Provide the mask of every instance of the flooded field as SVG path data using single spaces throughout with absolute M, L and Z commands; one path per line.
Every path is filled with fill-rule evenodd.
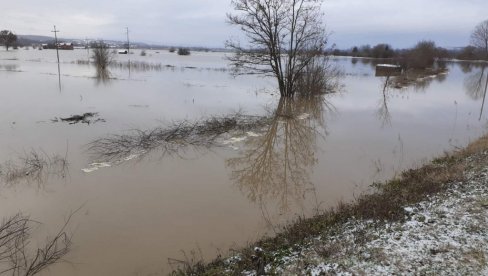
M 65 261 L 52 267 L 43 275 L 156 275 L 169 273 L 168 258 L 183 259 L 193 251 L 199 256 L 209 259 L 278 230 L 279 226 L 300 215 L 309 216 L 318 210 L 336 205 L 370 189 L 370 184 L 393 177 L 404 169 L 413 167 L 443 153 L 463 146 L 485 133 L 488 117 L 482 113 L 488 70 L 476 64 L 448 63 L 448 74 L 424 79 L 415 85 L 402 89 L 385 88 L 385 77 L 375 77 L 374 65 L 363 59 L 332 58 L 331 62 L 343 70 L 339 92 L 318 98 L 299 98 L 294 101 L 280 100 L 274 88 L 274 80 L 252 76 L 233 78 L 222 53 L 193 53 L 189 56 L 181 56 L 165 51 L 149 51 L 143 57 L 137 49 L 133 55 L 117 55 L 115 65 L 102 75 L 88 62 L 89 54 L 86 50 L 60 51 L 61 71 L 59 76 L 55 50 L 0 51 L 0 173 L 0 216 L 6 218 L 20 212 L 42 223 L 34 233 L 32 244 L 42 243 L 46 236 L 59 230 L 73 211 L 78 210 L 69 221 L 68 229 L 72 236 L 72 248 Z

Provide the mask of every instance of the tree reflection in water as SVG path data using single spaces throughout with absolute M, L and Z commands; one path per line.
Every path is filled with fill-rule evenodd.
M 330 105 L 324 102 L 324 97 L 311 95 L 289 99 L 281 98 L 276 109 L 272 114 L 270 124 L 261 130 L 259 134 L 247 140 L 242 151 L 241 156 L 227 160 L 228 167 L 232 169 L 232 178 L 242 192 L 246 193 L 248 198 L 253 202 L 258 203 L 262 208 L 268 201 L 277 200 L 280 211 L 285 212 L 290 210 L 291 201 L 302 207 L 307 191 L 315 191 L 310 176 L 317 161 L 316 153 L 317 149 L 316 140 L 321 133 L 325 134 L 324 113 L 325 109 L 330 110 Z
M 376 113 L 378 118 L 382 123 L 382 127 L 389 126 L 391 126 L 391 115 L 388 108 L 389 92 L 389 88 L 391 84 L 390 76 L 386 76 L 384 81 L 383 84 L 382 94 L 382 98 L 379 102 L 379 107 Z
M 488 73 L 487 66 L 484 64 L 478 67 L 481 67 L 474 73 L 467 76 L 464 81 L 464 85 L 466 90 L 467 95 L 469 96 L 474 100 L 479 100 L 483 98 L 480 111 L 479 121 L 481 119 L 483 112 L 486 95 L 488 87 Z M 471 72 L 474 65 L 471 65 L 469 70 L 470 71 L 466 70 L 467 72 Z
M 107 84 L 110 82 L 111 76 L 111 72 L 106 68 L 101 68 L 97 67 L 96 69 L 96 73 L 95 77 L 97 86 L 99 84 Z
M 376 114 L 378 118 L 382 123 L 382 127 L 391 126 L 391 121 L 392 117 L 388 106 L 389 100 L 393 97 L 408 93 L 410 91 L 419 93 L 422 92 L 426 92 L 427 88 L 432 84 L 434 80 L 440 83 L 444 82 L 448 74 L 442 73 L 436 75 L 419 77 L 419 72 L 411 71 L 406 73 L 405 72 L 398 76 L 379 75 L 382 79 L 381 84 L 382 97 L 379 101 L 378 108 Z M 399 85 L 406 80 L 408 80 L 408 86 Z

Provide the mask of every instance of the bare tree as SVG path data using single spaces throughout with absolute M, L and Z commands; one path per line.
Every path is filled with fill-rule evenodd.
M 8 30 L 3 30 L 1 31 L 0 32 L 0 44 L 3 44 L 6 48 L 7 52 L 9 48 L 9 47 L 13 45 L 17 40 L 17 36 L 15 34 Z
M 485 59 L 488 59 L 488 20 L 485 20 L 476 26 L 472 34 L 471 35 L 471 43 L 476 47 L 482 49 L 485 55 Z
M 323 0 L 232 0 L 232 5 L 238 14 L 228 14 L 228 22 L 241 28 L 248 40 L 248 45 L 244 46 L 237 42 L 229 41 L 226 45 L 236 53 L 228 58 L 238 74 L 257 74 L 276 77 L 281 97 L 292 97 L 297 90 L 295 85 L 298 78 L 305 73 L 307 65 L 317 57 L 323 55 L 325 46 L 327 42 L 327 35 L 322 19 L 321 4 Z

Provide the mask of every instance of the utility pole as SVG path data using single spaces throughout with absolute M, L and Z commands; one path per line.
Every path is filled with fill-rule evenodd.
M 61 31 L 57 30 L 56 31 L 56 27 L 54 24 L 54 30 L 51 32 L 54 32 L 55 38 L 55 47 L 57 52 L 57 56 L 58 66 L 59 68 L 59 53 L 58 44 L 57 37 L 57 33 Z
M 128 27 L 126 27 L 127 41 L 127 53 L 130 54 L 130 48 L 129 35 L 129 31 Z
M 89 61 L 89 50 L 88 39 L 86 36 L 85 41 L 85 47 L 87 50 L 87 57 Z
M 130 51 L 130 46 L 129 35 L 129 31 L 128 27 L 126 27 L 127 41 L 127 51 L 128 57 L 129 73 L 129 78 L 130 80 L 131 68 Z
M 60 31 L 56 29 L 56 27 L 54 24 L 54 30 L 51 32 L 54 32 L 55 38 L 55 46 L 57 55 L 58 71 L 59 85 L 60 90 L 61 88 L 60 71 L 60 65 L 58 43 L 57 37 L 57 33 L 60 32 Z

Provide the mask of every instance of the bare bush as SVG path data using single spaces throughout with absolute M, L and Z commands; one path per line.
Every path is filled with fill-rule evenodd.
M 328 57 L 319 57 L 321 58 L 316 58 L 310 61 L 304 69 L 302 73 L 297 77 L 296 86 L 296 90 L 298 95 L 319 95 L 337 92 L 340 87 L 340 79 L 343 74 L 341 70 L 336 66 L 330 63 Z
M 102 70 L 107 70 L 113 59 L 113 55 L 108 46 L 102 41 L 103 42 L 98 42 L 93 45 L 92 53 L 92 57 L 94 61 L 94 63 L 97 69 Z
M 190 51 L 186 48 L 179 48 L 177 52 L 178 55 L 182 55 L 185 56 L 190 55 Z
M 0 166 L 0 182 L 9 185 L 13 185 L 21 181 L 34 182 L 41 186 L 49 177 L 53 175 L 64 179 L 67 175 L 69 165 L 67 160 L 67 156 L 54 155 L 50 156 L 42 151 L 38 152 L 32 149 L 30 152 L 26 153 L 16 162 L 12 161 L 8 161 L 1 165 Z
M 174 122 L 171 126 L 164 128 L 160 127 L 150 130 L 145 131 L 137 129 L 132 131 L 128 134 L 122 135 L 113 135 L 107 138 L 98 139 L 88 144 L 88 151 L 92 153 L 98 161 L 108 161 L 119 160 L 133 154 L 143 154 L 158 149 L 162 150 L 163 154 L 177 154 L 182 150 L 189 147 L 208 147 L 216 145 L 216 140 L 223 134 L 232 131 L 243 131 L 252 129 L 266 124 L 269 118 L 265 117 L 244 115 L 240 113 L 236 113 L 230 116 L 220 117 L 215 117 L 195 122 L 186 121 Z
M 64 256 L 70 251 L 72 244 L 72 237 L 65 231 L 73 214 L 72 212 L 59 231 L 53 236 L 47 238 L 45 244 L 39 248 L 33 247 L 31 240 L 32 230 L 37 223 L 32 220 L 27 216 L 19 213 L 9 218 L 4 219 L 0 226 L 0 274 L 9 274 L 15 276 L 27 276 L 36 275 L 50 266 L 61 261 Z
M 479 49 L 473 46 L 465 46 L 456 56 L 456 58 L 462 60 L 475 60 L 482 59 L 482 54 L 479 50 Z
M 407 54 L 405 64 L 407 68 L 422 69 L 430 68 L 433 66 L 435 59 L 437 55 L 435 42 L 431 41 L 421 41 Z

